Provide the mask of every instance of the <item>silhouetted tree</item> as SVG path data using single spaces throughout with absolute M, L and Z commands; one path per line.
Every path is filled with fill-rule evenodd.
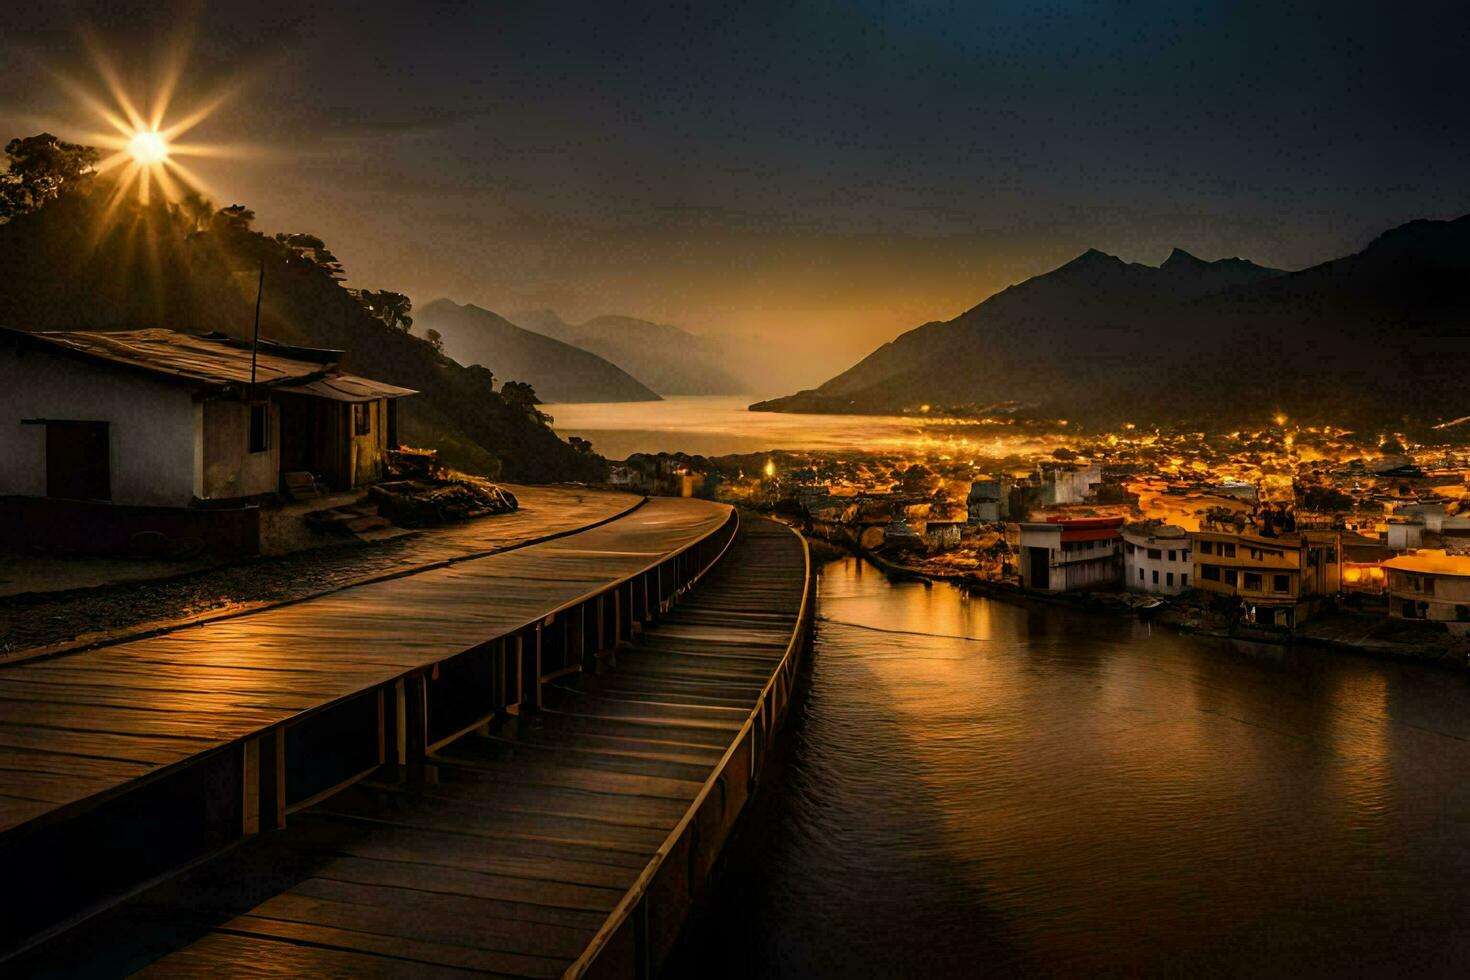
M 34 136 L 11 139 L 4 148 L 9 161 L 8 169 L 0 178 L 0 223 L 16 215 L 35 210 L 67 189 L 79 187 L 90 180 L 99 157 L 98 151 L 92 147 L 65 142 L 46 132 Z
M 243 236 L 250 233 L 252 224 L 256 216 L 254 211 L 240 204 L 234 204 L 216 211 L 212 221 L 212 227 L 216 230 L 232 236 Z
M 430 327 L 426 332 L 425 337 L 426 340 L 438 353 L 443 354 L 443 340 L 440 332 Z
M 175 206 L 174 211 L 180 225 L 190 234 L 208 230 L 215 212 L 213 203 L 198 193 L 191 191 L 183 196 Z
M 570 446 L 577 452 L 591 456 L 594 452 L 592 444 L 589 440 L 576 436 L 570 436 L 567 441 Z
M 340 282 L 347 278 L 338 258 L 326 246 L 323 240 L 317 236 L 307 233 L 277 233 L 274 240 L 299 258 L 319 269 L 335 281 Z
M 403 294 L 386 290 L 361 290 L 356 293 L 357 298 L 369 312 L 390 327 L 409 332 L 414 321 L 410 314 L 412 303 L 409 297 Z
M 501 390 L 501 397 L 508 405 L 519 410 L 530 417 L 549 424 L 552 418 L 535 407 L 541 404 L 531 383 L 514 381 L 506 381 Z

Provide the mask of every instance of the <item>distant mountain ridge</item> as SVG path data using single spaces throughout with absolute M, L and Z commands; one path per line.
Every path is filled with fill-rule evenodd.
M 1101 425 L 1192 421 L 1232 425 L 1278 411 L 1322 421 L 1382 423 L 1409 415 L 1424 419 L 1470 414 L 1470 397 L 1462 380 L 1470 366 L 1470 303 L 1462 284 L 1470 281 L 1470 215 L 1453 221 L 1415 221 L 1382 234 L 1360 252 L 1291 274 L 1235 258 L 1206 262 L 1176 248 L 1159 267 L 1141 266 L 1092 249 L 1054 270 L 1003 290 L 951 321 L 927 323 L 900 336 L 819 387 L 750 406 L 759 411 L 876 413 L 912 410 L 926 404 L 971 412 L 1001 411 Z
M 432 329 L 440 332 L 446 354 L 463 365 L 485 365 L 498 379 L 530 382 L 543 402 L 612 402 L 661 400 L 659 395 L 620 367 L 579 346 L 519 326 L 493 312 L 470 304 L 461 306 L 448 299 L 437 299 L 416 312 L 413 332 L 422 336 Z
M 617 365 L 662 395 L 716 395 L 739 394 L 750 388 L 724 365 L 729 358 L 719 343 L 690 333 L 676 326 L 619 315 L 599 316 L 579 324 L 569 324 L 552 310 L 540 310 L 513 314 L 509 320 L 523 327 L 594 353 Z

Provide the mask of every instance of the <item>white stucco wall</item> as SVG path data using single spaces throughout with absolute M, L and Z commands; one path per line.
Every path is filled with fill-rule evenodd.
M 1193 572 L 1190 538 L 1153 538 L 1124 532 L 1125 560 L 1124 584 L 1129 591 L 1170 595 L 1179 594 L 1194 584 L 1188 580 Z M 1149 548 L 1160 551 L 1160 557 L 1156 559 L 1148 557 Z M 1172 551 L 1175 557 L 1173 561 L 1168 560 Z M 1158 581 L 1153 581 L 1156 572 Z
M 49 418 L 57 420 L 108 421 L 112 501 L 121 504 L 183 506 L 189 503 L 195 488 L 195 409 L 190 388 L 40 350 L 0 349 L 0 495 L 46 495 L 46 426 L 21 424 L 23 419 Z

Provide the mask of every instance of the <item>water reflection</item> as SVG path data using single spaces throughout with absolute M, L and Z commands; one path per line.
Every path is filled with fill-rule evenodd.
M 820 629 L 807 702 L 792 731 L 784 769 L 773 776 L 743 829 L 712 905 L 683 948 L 726 951 L 698 957 L 698 973 L 737 976 L 1149 972 L 1309 974 L 1448 970 L 1470 952 L 1462 882 L 1470 866 L 1470 695 L 1461 676 L 1424 668 L 1190 638 L 1130 621 L 969 599 L 947 586 L 891 585 L 871 567 L 847 560 L 829 565 L 823 574 Z

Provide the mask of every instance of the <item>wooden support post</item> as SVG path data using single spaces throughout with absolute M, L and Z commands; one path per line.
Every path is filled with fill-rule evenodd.
M 243 836 L 251 836 L 260 832 L 260 739 L 252 738 L 243 743 L 242 776 L 242 823 L 241 832 Z
M 256 832 L 283 828 L 285 824 L 286 795 L 285 748 L 286 731 L 278 727 L 263 734 L 253 741 L 257 744 L 256 763 L 258 776 L 256 798 L 257 803 Z

